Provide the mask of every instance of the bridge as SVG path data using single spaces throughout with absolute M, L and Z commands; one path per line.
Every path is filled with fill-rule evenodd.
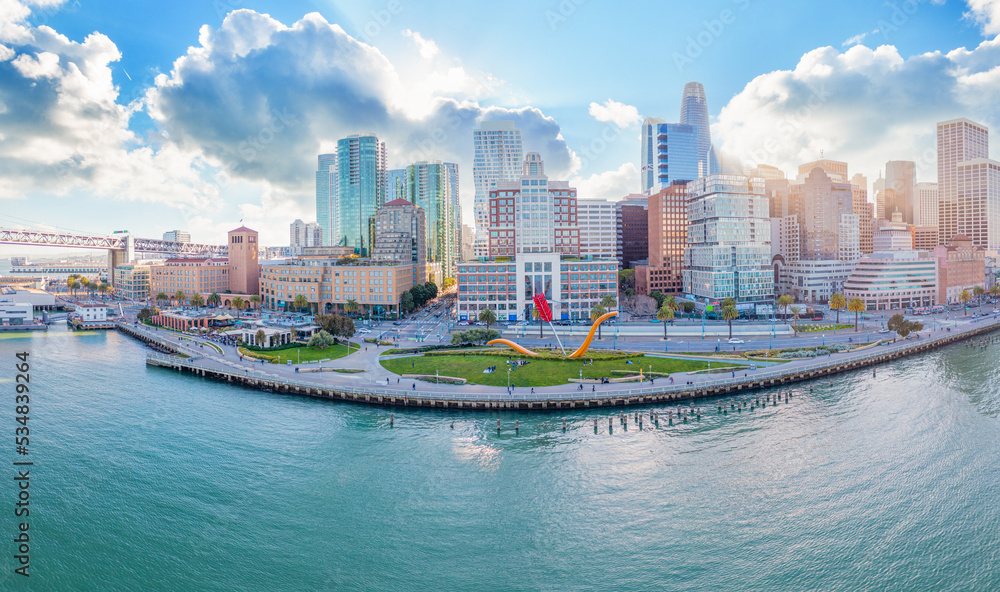
M 174 242 L 133 237 L 128 232 L 119 232 L 108 235 L 94 235 L 41 231 L 4 229 L 0 227 L 0 244 L 7 244 L 27 246 L 42 246 L 104 250 L 108 252 L 108 280 L 113 285 L 115 268 L 135 259 L 135 253 L 174 255 L 199 255 L 225 257 L 228 253 L 228 245 L 210 245 Z

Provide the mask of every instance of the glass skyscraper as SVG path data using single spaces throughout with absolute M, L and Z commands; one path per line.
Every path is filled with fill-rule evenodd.
M 333 216 L 336 220 L 333 245 L 352 247 L 357 255 L 369 256 L 374 250 L 373 228 L 375 213 L 385 202 L 386 166 L 386 146 L 373 134 L 362 135 L 354 135 L 338 141 L 337 162 L 337 191 Z
M 406 194 L 406 169 L 392 169 L 386 171 L 386 189 L 384 203 L 388 203 L 398 199 L 404 199 L 409 200 Z
M 415 163 L 406 168 L 406 194 L 411 202 L 424 210 L 426 222 L 426 262 L 431 263 L 441 263 L 444 277 L 454 277 L 455 264 L 460 259 L 459 240 L 459 227 L 456 223 L 459 206 L 458 175 L 458 164 L 436 161 Z
M 680 123 L 693 126 L 696 130 L 697 142 L 697 161 L 702 163 L 701 176 L 708 175 L 710 170 L 716 170 L 716 166 L 708 161 L 710 150 L 712 146 L 710 132 L 708 108 L 705 92 L 702 84 L 698 82 L 689 82 L 684 86 L 680 115 Z
M 336 181 L 337 167 L 337 154 L 320 154 L 318 158 L 318 169 L 316 173 L 316 213 L 317 223 L 322 233 L 322 245 L 329 246 L 333 237 L 338 236 L 337 227 L 338 220 L 335 210 L 337 203 L 337 185 Z
M 660 119 L 646 118 L 642 128 L 642 164 L 641 177 L 643 193 L 654 192 L 667 187 L 677 182 L 688 182 L 699 178 L 699 162 L 698 158 L 699 142 L 697 129 L 692 125 L 664 123 Z

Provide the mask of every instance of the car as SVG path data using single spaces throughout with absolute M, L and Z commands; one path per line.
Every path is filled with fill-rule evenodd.
M 392 324 L 395 326 L 400 326 L 402 323 L 398 321 L 394 321 Z
M 744 340 L 736 338 L 732 338 L 728 340 L 729 345 L 730 344 L 744 344 L 745 342 Z
M 890 333 L 890 330 L 883 328 L 878 331 L 879 334 L 885 334 Z

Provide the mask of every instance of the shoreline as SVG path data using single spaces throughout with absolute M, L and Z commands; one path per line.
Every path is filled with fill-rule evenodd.
M 442 409 L 501 410 L 527 410 L 584 409 L 659 404 L 739 394 L 816 379 L 881 364 L 943 347 L 1000 329 L 1000 319 L 928 339 L 904 340 L 900 344 L 870 347 L 858 352 L 835 354 L 824 361 L 757 371 L 753 376 L 704 381 L 689 385 L 658 386 L 593 392 L 507 394 L 505 389 L 497 388 L 498 393 L 477 393 L 413 391 L 385 388 L 362 388 L 301 380 L 292 380 L 266 372 L 253 371 L 228 361 L 215 360 L 234 369 L 211 367 L 205 362 L 203 353 L 123 324 L 116 324 L 120 331 L 157 349 L 171 351 L 187 358 L 159 353 L 149 353 L 145 362 L 149 366 L 167 368 L 267 392 L 286 394 L 388 407 L 425 407 Z

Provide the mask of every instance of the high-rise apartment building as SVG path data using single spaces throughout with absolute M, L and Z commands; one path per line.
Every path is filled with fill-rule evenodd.
M 985 248 L 992 252 L 1000 251 L 1000 162 L 982 158 L 959 163 L 957 167 L 958 229 L 960 233 L 970 237 L 974 245 Z
M 934 227 L 938 227 L 938 209 L 939 205 L 938 188 L 938 183 L 922 182 L 915 185 L 915 193 L 916 197 L 915 206 L 915 223 L 917 226 Z
M 390 169 L 386 171 L 386 189 L 384 198 L 386 203 L 400 199 L 409 199 L 406 193 L 407 185 L 406 169 Z
M 480 127 L 473 132 L 474 153 L 473 170 L 473 178 L 475 190 L 474 202 L 475 240 L 474 257 L 487 257 L 489 253 L 489 209 L 490 191 L 499 181 L 511 181 L 520 177 L 524 158 L 521 131 L 515 126 L 513 121 L 487 121 L 481 123 Z
M 647 263 L 649 239 L 648 226 L 648 196 L 636 194 L 630 194 L 615 204 L 616 222 L 616 255 L 619 269 L 631 269 L 640 263 Z
M 445 277 L 454 277 L 455 264 L 460 259 L 460 228 L 457 223 L 459 200 L 457 165 L 438 161 L 416 163 L 407 167 L 406 194 L 412 202 L 423 210 L 426 218 L 426 261 L 431 264 L 440 263 Z
M 611 259 L 615 258 L 616 222 L 614 203 L 606 200 L 598 199 L 577 199 L 577 219 L 579 230 L 580 258 Z
M 685 251 L 684 292 L 694 297 L 703 306 L 731 296 L 744 308 L 753 303 L 769 303 L 774 293 L 773 272 L 770 266 L 770 226 L 768 200 L 764 193 L 764 181 L 741 176 L 713 175 L 688 184 L 688 247 Z
M 393 261 L 404 264 L 414 264 L 413 269 L 414 273 L 413 284 L 426 284 L 425 274 L 427 269 L 426 222 L 423 209 L 404 199 L 397 199 L 384 204 L 375 215 L 375 233 L 376 239 L 373 257 L 374 261 Z
M 339 216 L 337 195 L 338 187 L 337 174 L 338 176 L 337 153 L 318 155 L 318 168 L 316 174 L 316 219 L 322 233 L 323 241 L 322 246 L 330 246 L 335 237 L 339 237 Z
M 171 230 L 173 231 L 164 232 L 162 240 L 168 242 L 187 243 L 191 243 L 191 237 L 189 232 L 180 230 Z
M 575 256 L 580 256 L 580 235 L 578 220 L 576 190 L 565 181 L 552 181 L 545 175 L 543 162 L 539 153 L 531 152 L 526 155 L 519 178 L 512 181 L 500 181 L 490 190 L 488 240 L 488 257 L 515 257 L 522 253 L 556 253 Z
M 902 221 L 908 224 L 915 224 L 915 204 L 916 166 L 914 161 L 887 161 L 885 169 L 885 178 L 886 194 L 885 209 L 888 215 L 897 210 L 902 214 Z
M 936 127 L 938 166 L 938 184 L 939 196 L 938 213 L 939 243 L 946 244 L 958 234 L 967 235 L 977 245 L 986 247 L 987 221 L 981 215 L 983 210 L 971 195 L 960 192 L 959 181 L 959 165 L 974 160 L 988 158 L 988 130 L 985 126 L 966 119 L 957 119 L 937 123 Z
M 338 141 L 337 158 L 336 192 L 333 197 L 335 204 L 330 215 L 336 218 L 330 245 L 352 247 L 356 254 L 366 257 L 370 255 L 374 247 L 374 237 L 372 233 L 375 213 L 385 201 L 386 169 L 386 146 L 373 134 L 353 135 Z M 324 228 L 324 242 L 326 236 Z
M 306 247 L 318 247 L 323 246 L 323 236 L 321 226 L 317 223 L 307 223 L 298 218 L 289 226 L 289 245 L 293 254 L 301 254 Z
M 461 259 L 464 261 L 472 261 L 475 257 L 474 253 L 475 233 L 474 226 L 462 224 L 461 253 Z
M 635 278 L 636 292 L 643 295 L 656 291 L 666 294 L 679 294 L 683 292 L 683 280 L 684 252 L 687 245 L 687 189 L 685 184 L 677 184 L 652 194 L 648 198 L 647 214 L 648 240 L 648 264 L 635 267 Z

